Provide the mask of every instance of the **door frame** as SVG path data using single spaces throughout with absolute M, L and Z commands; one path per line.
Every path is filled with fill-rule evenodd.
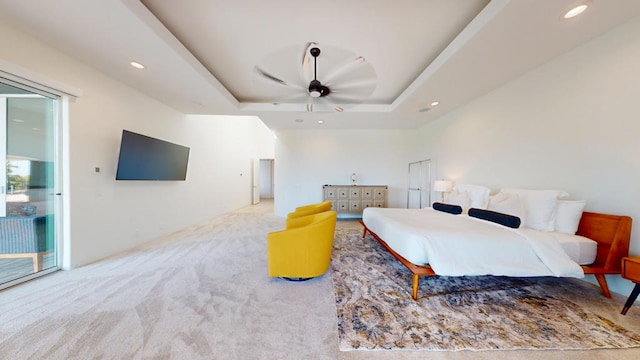
M 6 168 L 7 152 L 7 114 L 7 97 L 0 95 L 0 163 L 5 164 L 0 171 L 0 217 L 6 217 L 6 198 L 8 190 L 7 185 L 7 172 Z
M 423 160 L 409 163 L 408 166 L 407 200 L 407 208 L 410 208 L 411 192 L 414 191 L 418 191 L 419 197 L 419 208 L 431 205 L 431 159 Z M 419 172 L 417 177 L 418 181 L 417 187 L 412 187 L 412 182 L 413 176 L 412 169 L 412 165 L 417 165 L 418 170 Z
M 31 82 L 21 77 L 16 77 L 0 70 L 0 82 L 16 87 L 53 100 L 51 131 L 53 146 L 54 172 L 53 170 L 54 183 L 52 196 L 53 226 L 52 232 L 55 255 L 55 266 L 0 284 L 0 290 L 60 270 L 63 264 L 63 249 L 68 249 L 69 230 L 68 220 L 64 215 L 63 209 L 68 206 L 68 195 L 62 198 L 61 188 L 68 188 L 68 176 L 62 176 L 68 173 L 68 132 L 68 104 L 70 97 L 62 93 L 53 93 L 47 88 L 37 87 L 27 84 Z M 4 185 L 6 190 L 6 167 L 3 171 Z M 2 160 L 6 162 L 7 155 L 5 145 Z M 8 136 L 5 123 L 5 132 L 2 134 L 5 142 Z M 5 121 L 7 108 L 3 108 Z M 11 96 L 3 96 L 6 106 L 6 98 Z M 14 97 L 25 97 L 23 94 Z

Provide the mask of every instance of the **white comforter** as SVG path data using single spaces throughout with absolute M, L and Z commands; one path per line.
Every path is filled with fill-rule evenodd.
M 463 215 L 454 215 L 434 210 L 430 208 L 419 209 L 366 208 L 363 214 L 363 221 L 368 228 L 382 239 L 395 251 L 409 261 L 418 265 L 429 264 L 437 275 L 448 276 L 483 275 L 584 277 L 583 270 L 577 263 L 570 259 L 550 233 L 527 229 L 514 229 L 490 222 Z

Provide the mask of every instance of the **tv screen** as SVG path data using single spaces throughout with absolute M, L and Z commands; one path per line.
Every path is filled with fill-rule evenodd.
M 190 148 L 140 134 L 123 130 L 116 176 L 116 180 L 186 180 L 186 175 L 189 152 Z

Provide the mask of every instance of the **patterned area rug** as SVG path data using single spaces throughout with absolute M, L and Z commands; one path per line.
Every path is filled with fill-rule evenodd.
M 360 232 L 336 231 L 332 268 L 337 310 L 340 350 L 389 350 L 393 349 L 446 351 L 467 350 L 563 349 L 628 348 L 640 346 L 640 335 L 620 327 L 608 320 L 586 310 L 561 295 L 560 287 L 574 286 L 577 293 L 584 290 L 580 285 L 567 279 L 545 278 L 469 277 L 421 277 L 418 302 L 411 299 L 411 276 L 409 271 L 397 261 L 369 235 L 363 240 Z

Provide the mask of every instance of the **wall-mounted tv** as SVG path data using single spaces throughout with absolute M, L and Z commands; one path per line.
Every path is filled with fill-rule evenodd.
M 116 180 L 186 180 L 186 174 L 190 148 L 155 138 L 125 130 L 123 130 L 116 176 Z

